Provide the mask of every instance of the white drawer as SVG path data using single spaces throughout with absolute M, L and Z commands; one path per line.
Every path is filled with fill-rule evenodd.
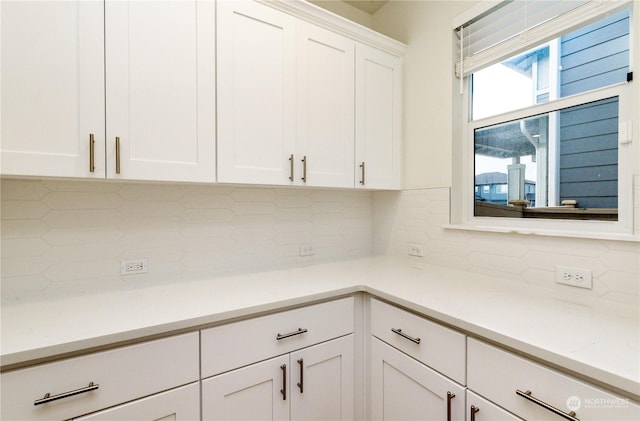
M 500 407 L 467 389 L 467 402 L 466 410 L 468 415 L 466 420 L 475 421 L 520 421 L 521 419 L 512 414 Z
M 188 385 L 184 386 L 111 408 L 88 415 L 77 419 L 79 421 L 108 421 L 121 420 L 125 421 L 138 420 L 142 421 L 146 420 L 167 421 L 192 421 L 200 419 L 200 384 L 196 382 Z
M 188 334 L 180 335 L 36 366 L 4 373 L 0 377 L 2 386 L 1 397 L 2 404 L 1 408 L 2 420 L 47 420 L 72 418 L 198 380 L 198 331 Z M 52 397 L 71 391 L 85 388 L 92 382 L 99 388 L 35 406 L 34 402 L 44 397 L 48 392 Z
M 468 387 L 479 394 L 519 416 L 526 419 L 558 421 L 562 418 L 550 409 L 545 408 L 529 400 L 535 398 L 565 413 L 576 412 L 575 417 L 582 421 L 599 420 L 640 420 L 640 407 L 633 402 L 524 358 L 474 339 L 468 339 Z M 517 390 L 530 393 L 530 399 L 516 394 Z
M 201 373 L 204 378 L 252 363 L 354 332 L 354 299 L 350 297 L 329 302 L 318 304 L 203 330 L 201 334 Z M 286 336 L 278 340 L 278 335 Z
M 465 335 L 378 300 L 371 299 L 371 333 L 378 338 L 438 371 L 461 384 L 465 385 L 466 349 Z

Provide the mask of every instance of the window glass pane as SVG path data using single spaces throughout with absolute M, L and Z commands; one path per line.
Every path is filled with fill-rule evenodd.
M 618 127 L 619 99 L 615 97 L 592 102 L 558 111 L 476 129 L 474 133 L 475 167 L 475 186 L 483 186 L 481 193 L 475 193 L 475 216 L 543 217 L 560 217 L 574 219 L 598 219 L 617 220 L 618 196 Z
M 580 93 L 626 81 L 626 75 L 629 70 L 629 23 L 630 11 L 627 9 L 560 37 L 536 48 L 474 73 L 472 77 L 472 118 L 475 120 L 526 107 L 532 105 Z

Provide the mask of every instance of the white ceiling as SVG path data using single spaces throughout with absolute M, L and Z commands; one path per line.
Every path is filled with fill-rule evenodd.
M 368 13 L 372 14 L 378 11 L 383 5 L 387 3 L 387 0 L 343 0 L 348 4 L 361 10 Z

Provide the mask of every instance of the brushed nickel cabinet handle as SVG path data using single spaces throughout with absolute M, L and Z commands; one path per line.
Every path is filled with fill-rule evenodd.
M 40 399 L 34 400 L 34 406 L 43 404 L 61 399 L 96 390 L 99 388 L 99 385 L 92 382 L 90 382 L 88 386 L 78 389 L 66 392 L 61 393 L 56 395 L 51 395 L 50 393 L 46 393 L 44 397 Z
M 447 421 L 451 421 L 451 401 L 455 396 L 456 395 L 451 392 L 447 391 Z
M 304 328 L 298 328 L 298 330 L 294 331 L 289 333 L 283 334 L 278 333 L 276 337 L 277 340 L 279 340 L 283 339 L 302 334 L 308 332 L 308 329 Z
M 361 179 L 359 183 L 364 186 L 365 184 L 365 162 L 363 161 L 359 166 L 361 169 Z
M 120 174 L 120 139 L 119 137 L 115 137 L 115 142 L 116 158 L 115 156 L 116 161 L 115 162 L 116 174 Z
M 475 421 L 475 414 L 480 411 L 480 409 L 474 405 L 471 405 L 470 410 L 470 421 Z
M 283 396 L 283 400 L 286 400 L 287 396 L 287 389 L 286 385 L 287 375 L 286 364 L 282 364 L 280 368 L 281 368 L 283 377 L 282 378 L 282 382 L 283 386 L 281 390 L 280 391 Z
M 403 330 L 399 329 L 392 328 L 391 330 L 392 332 L 397 334 L 404 338 L 413 342 L 417 344 L 420 344 L 421 340 L 420 338 L 415 338 L 410 336 L 403 332 L 401 331 Z
M 289 158 L 290 164 L 290 174 L 289 179 L 290 181 L 294 181 L 294 156 L 292 153 Z
M 524 392 L 520 390 L 516 390 L 516 394 L 552 412 L 561 417 L 571 421 L 580 421 L 576 416 L 576 412 L 572 411 L 567 413 L 549 404 L 533 396 L 530 390 Z
M 299 365 L 299 370 L 300 382 L 296 384 L 299 387 L 300 393 L 303 393 L 303 371 L 304 373 L 303 359 L 301 358 L 297 360 L 297 362 Z
M 95 172 L 95 143 L 94 134 L 90 133 L 89 136 L 89 170 L 91 173 Z
M 307 157 L 305 156 L 304 155 L 302 160 L 301 160 L 303 164 L 303 174 L 301 178 L 302 181 L 306 183 L 307 179 Z

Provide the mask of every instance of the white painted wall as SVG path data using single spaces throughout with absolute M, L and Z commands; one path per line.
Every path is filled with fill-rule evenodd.
M 310 2 L 329 11 L 371 29 L 373 25 L 373 17 L 371 14 L 367 13 L 339 0 L 310 0 Z

